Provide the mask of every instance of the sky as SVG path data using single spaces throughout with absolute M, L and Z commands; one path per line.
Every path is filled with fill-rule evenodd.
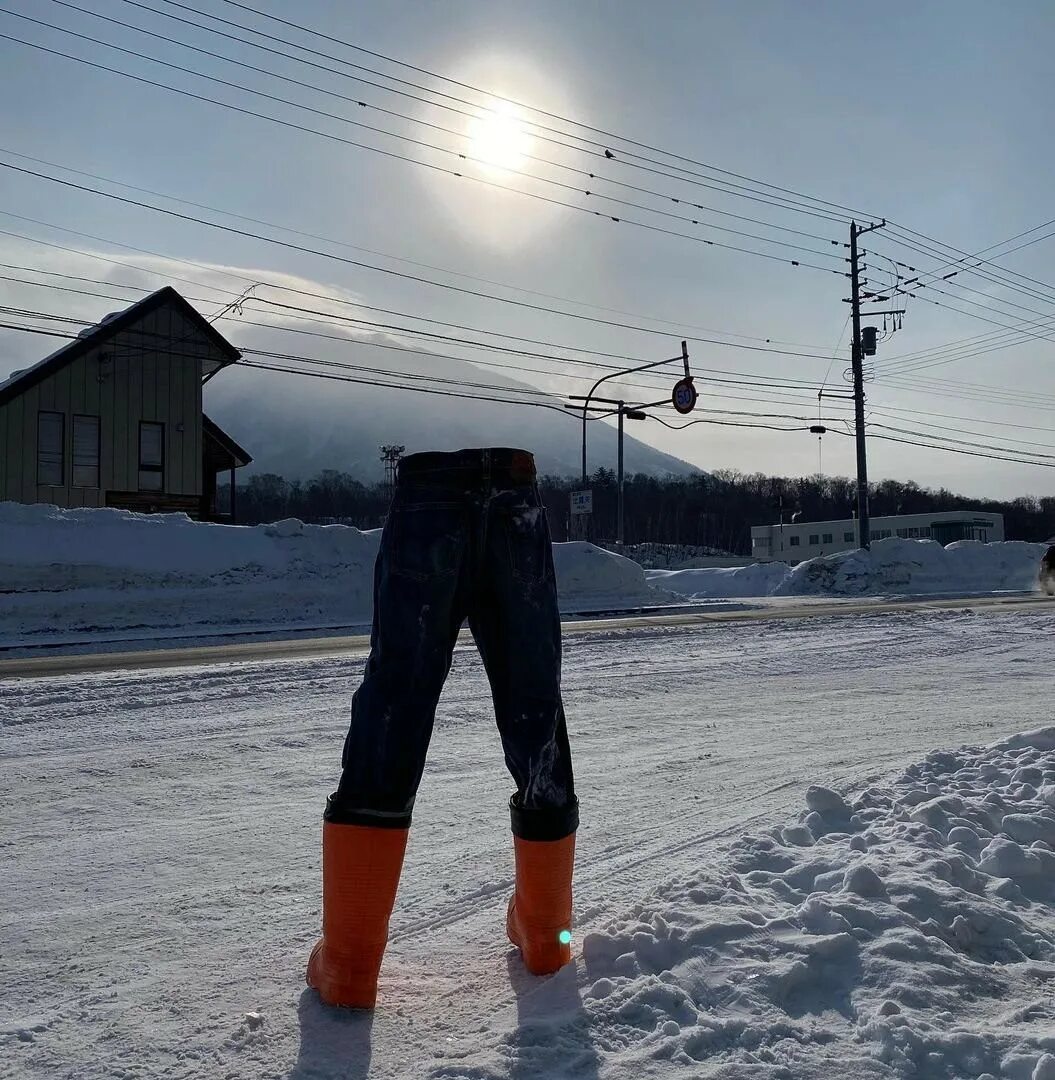
M 1049 183 L 1055 152 L 1041 136 L 1049 124 L 1051 5 L 1027 0 L 1001 5 L 965 0 L 864 6 L 839 3 L 501 2 L 347 4 L 333 0 L 251 0 L 252 6 L 329 35 L 326 41 L 221 0 L 6 0 L 0 33 L 187 91 L 181 95 L 0 38 L 4 114 L 0 161 L 313 248 L 314 254 L 218 230 L 0 167 L 0 261 L 27 269 L 1 269 L 0 304 L 92 321 L 120 304 L 81 292 L 109 290 L 55 274 L 141 284 L 144 278 L 106 258 L 147 266 L 214 313 L 233 297 L 195 285 L 225 268 L 234 293 L 251 282 L 300 280 L 445 333 L 494 343 L 496 351 L 461 347 L 460 356 L 508 366 L 508 374 L 558 397 L 585 393 L 604 365 L 629 366 L 676 356 L 685 337 L 701 400 L 693 419 L 726 420 L 671 430 L 669 408 L 633 426 L 634 436 L 700 467 L 786 475 L 854 473 L 846 397 L 817 398 L 819 389 L 845 394 L 848 351 L 847 209 L 891 224 L 862 238 L 869 288 L 914 278 L 900 330 L 882 337 L 868 384 L 869 474 L 997 497 L 1055 494 L 1051 468 L 949 452 L 918 443 L 1055 463 L 1055 377 L 1047 317 L 1055 313 L 1052 225 L 997 249 L 977 273 L 954 253 L 980 252 L 1055 218 Z M 191 7 L 314 49 L 306 65 L 214 34 L 268 41 L 189 11 Z M 0 377 L 51 350 L 50 339 L 0 329 Z M 607 383 L 607 394 L 647 402 L 668 396 L 677 367 Z M 259 66 L 253 72 L 90 16 L 70 4 Z M 269 100 L 152 63 L 144 54 L 275 95 Z M 258 225 L 117 187 L 114 180 L 269 223 Z M 18 12 L 131 50 L 132 56 L 7 14 Z M 310 133 L 188 96 L 202 94 L 321 132 Z M 370 364 L 372 347 L 358 331 L 347 345 L 348 362 Z M 259 305 L 251 302 L 216 322 L 230 337 Z M 499 353 L 499 345 L 564 357 L 567 362 Z M 348 48 L 348 42 L 423 69 L 427 75 Z M 354 422 L 357 388 L 334 383 Z M 495 103 L 476 87 L 552 115 Z M 830 432 L 819 440 L 805 430 L 819 415 Z M 21 314 L 0 321 L 59 326 Z M 303 377 L 290 375 L 287 392 L 294 402 Z M 105 176 L 105 184 L 55 166 Z M 427 355 L 406 360 L 427 373 Z M 88 259 L 40 242 L 89 252 Z M 423 319 L 473 328 L 458 332 Z

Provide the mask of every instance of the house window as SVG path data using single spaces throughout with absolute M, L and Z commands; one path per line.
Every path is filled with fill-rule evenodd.
M 822 542 L 825 544 L 829 544 L 833 543 L 833 534 L 825 533 L 823 535 Z
M 800 536 L 791 536 L 789 539 L 789 546 L 793 547 L 800 546 Z
M 38 450 L 37 481 L 38 485 L 61 486 L 64 482 L 64 413 L 41 410 L 38 414 Z
M 163 491 L 164 445 L 164 424 L 149 422 L 140 422 L 139 474 L 139 491 Z
M 89 488 L 100 488 L 100 418 L 95 416 L 74 415 L 73 423 L 72 485 L 76 487 Z
M 809 542 L 810 546 L 815 546 L 819 544 L 819 537 L 816 533 L 809 536 Z
M 851 543 L 855 541 L 855 533 L 852 531 L 845 531 L 844 534 L 844 542 Z

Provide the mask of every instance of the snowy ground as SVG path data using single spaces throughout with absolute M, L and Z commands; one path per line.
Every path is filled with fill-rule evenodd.
M 0 1075 L 30 1078 L 226 1077 L 635 1080 L 639 1077 L 812 1080 L 882 1077 L 1050 1080 L 1055 1076 L 1055 788 L 1055 729 L 983 750 L 979 747 L 1052 722 L 1052 614 L 1036 608 L 1014 614 L 939 612 L 628 630 L 568 638 L 565 687 L 583 813 L 576 884 L 577 964 L 548 981 L 526 976 L 501 932 L 513 867 L 504 804 L 509 790 L 480 665 L 472 648 L 460 649 L 442 703 L 393 923 L 379 1009 L 372 1017 L 328 1010 L 302 985 L 304 959 L 319 927 L 319 811 L 334 777 L 355 670 L 340 657 L 0 682 L 0 850 L 5 874 L 0 926 Z

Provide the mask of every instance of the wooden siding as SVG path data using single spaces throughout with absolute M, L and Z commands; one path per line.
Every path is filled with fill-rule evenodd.
M 164 424 L 164 496 L 201 497 L 203 475 L 201 357 L 223 362 L 227 359 L 197 326 L 167 304 L 151 312 L 0 407 L 0 500 L 55 503 L 60 506 L 105 506 L 107 491 L 130 493 L 138 491 L 139 427 L 141 420 Z M 37 485 L 37 427 L 39 410 L 61 411 L 65 417 L 63 486 Z M 100 488 L 73 488 L 72 483 L 73 418 L 76 414 L 100 417 Z

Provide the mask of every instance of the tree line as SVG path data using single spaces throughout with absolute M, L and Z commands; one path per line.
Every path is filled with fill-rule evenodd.
M 626 478 L 624 488 L 624 531 L 627 544 L 654 543 L 692 545 L 737 555 L 751 553 L 750 528 L 800 516 L 801 521 L 850 519 L 856 507 L 856 483 L 849 478 L 821 476 L 786 478 L 722 470 L 685 477 L 637 475 Z M 384 524 L 391 492 L 384 484 L 365 484 L 346 473 L 326 469 L 307 481 L 289 480 L 272 473 L 255 475 L 237 487 L 237 522 L 244 524 L 264 523 L 293 517 L 312 523 L 345 523 L 367 530 Z M 910 481 L 883 480 L 870 486 L 870 507 L 873 517 L 970 509 L 1004 514 L 1007 539 L 1043 541 L 1055 535 L 1055 497 L 1024 496 L 1009 500 L 969 498 L 944 489 L 927 489 Z M 600 468 L 589 480 L 595 497 L 590 536 L 599 541 L 616 537 L 617 489 L 615 471 Z M 546 475 L 538 481 L 554 540 L 566 540 L 572 533 L 569 493 L 580 488 L 580 481 Z M 229 489 L 222 485 L 218 492 L 218 505 L 228 505 Z

